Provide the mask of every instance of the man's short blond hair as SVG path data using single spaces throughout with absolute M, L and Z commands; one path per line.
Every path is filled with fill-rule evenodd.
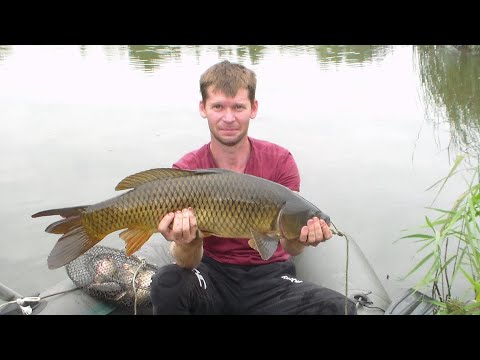
M 200 90 L 202 97 L 202 101 L 206 102 L 208 95 L 207 91 L 211 85 L 214 91 L 219 91 L 230 97 L 235 96 L 240 89 L 247 89 L 250 102 L 253 104 L 255 99 L 256 81 L 256 76 L 255 72 L 240 64 L 232 63 L 227 60 L 225 60 L 208 68 L 200 77 Z

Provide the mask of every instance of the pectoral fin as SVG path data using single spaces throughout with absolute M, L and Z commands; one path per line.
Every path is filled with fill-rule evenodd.
M 126 255 L 129 256 L 141 248 L 144 243 L 150 238 L 154 231 L 143 229 L 136 228 L 132 229 L 128 229 L 123 231 L 119 235 L 126 243 Z
M 268 260 L 274 253 L 278 247 L 278 245 L 280 238 L 276 235 L 263 234 L 251 228 L 252 238 L 248 242 L 251 247 L 259 252 L 260 255 L 263 260 Z
M 252 238 L 248 240 L 248 245 L 253 249 L 257 251 L 259 251 L 257 247 L 254 239 Z

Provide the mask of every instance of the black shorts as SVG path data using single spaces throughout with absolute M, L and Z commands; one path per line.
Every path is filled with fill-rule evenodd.
M 346 313 L 346 305 L 348 314 L 356 314 L 355 304 L 340 293 L 313 283 L 300 280 L 296 278 L 295 265 L 290 261 L 277 262 L 263 265 L 254 265 L 250 266 L 225 264 L 218 262 L 204 255 L 202 261 L 196 269 L 188 270 L 173 264 L 164 266 L 153 276 L 151 286 L 151 297 L 154 314 L 293 314 L 342 315 Z

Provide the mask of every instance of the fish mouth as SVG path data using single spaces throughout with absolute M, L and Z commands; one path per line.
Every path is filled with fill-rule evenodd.
M 319 213 L 314 216 L 316 216 L 320 219 L 324 220 L 327 224 L 329 226 L 331 225 L 331 221 L 329 216 L 322 212 Z

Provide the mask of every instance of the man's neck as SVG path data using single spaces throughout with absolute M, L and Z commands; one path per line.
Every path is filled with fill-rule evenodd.
M 234 171 L 240 173 L 244 172 L 251 153 L 251 146 L 247 136 L 243 140 L 237 144 L 233 146 L 227 146 L 220 143 L 214 139 L 210 142 L 210 149 L 213 159 L 217 167 Z

